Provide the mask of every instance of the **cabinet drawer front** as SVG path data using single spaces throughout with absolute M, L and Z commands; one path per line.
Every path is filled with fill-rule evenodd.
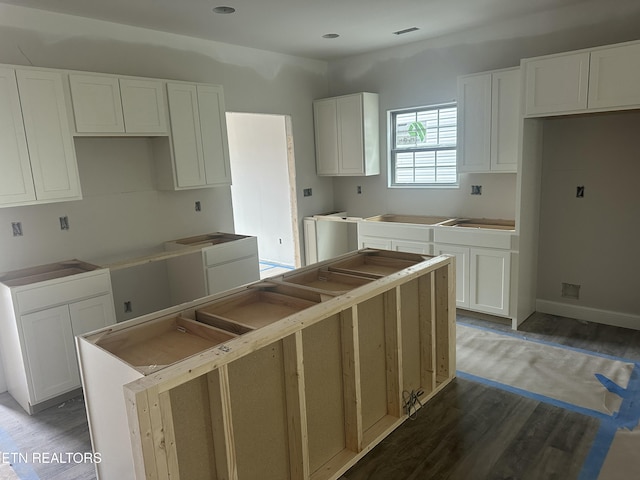
M 255 256 L 257 261 L 257 241 L 255 237 L 252 237 L 244 239 L 238 240 L 224 244 L 212 246 L 204 250 L 205 260 L 206 266 L 209 266 L 224 263 L 249 256 Z
M 210 295 L 231 289 L 241 285 L 259 280 L 260 274 L 257 259 L 249 258 L 244 259 L 208 268 L 207 273 L 208 292 Z
M 496 248 L 508 250 L 512 248 L 512 240 L 513 234 L 496 231 L 482 231 L 479 229 L 475 229 L 460 227 L 440 227 L 435 229 L 434 236 L 434 241 L 441 243 L 454 244 L 481 247 Z
M 99 274 L 45 285 L 20 291 L 16 295 L 19 308 L 21 313 L 42 309 L 51 306 L 69 303 L 84 298 L 111 292 L 111 288 L 110 279 L 108 274 Z
M 360 235 L 380 237 L 392 239 L 428 242 L 432 240 L 432 234 L 433 228 L 425 226 L 409 225 L 396 223 L 370 222 L 358 222 L 358 234 Z

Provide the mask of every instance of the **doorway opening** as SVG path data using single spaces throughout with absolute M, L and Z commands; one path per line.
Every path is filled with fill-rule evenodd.
M 287 115 L 243 113 L 230 112 L 226 114 L 232 175 L 232 185 L 231 189 L 235 229 L 236 233 L 257 236 L 261 277 L 266 277 L 301 266 L 295 175 L 295 164 L 291 118 Z

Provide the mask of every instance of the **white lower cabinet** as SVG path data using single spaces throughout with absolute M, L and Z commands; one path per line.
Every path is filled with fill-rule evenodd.
M 509 310 L 511 251 L 469 247 L 457 245 L 434 244 L 434 255 L 449 254 L 456 257 L 456 307 L 502 316 L 509 316 Z
M 100 296 L 24 315 L 20 319 L 26 352 L 28 373 L 35 403 L 54 397 L 79 387 L 80 380 L 73 337 L 116 323 L 113 314 L 113 302 L 110 294 Z
M 434 255 L 438 255 L 447 254 L 455 257 L 456 275 L 456 306 L 462 308 L 469 308 L 469 256 L 470 248 L 456 245 L 450 245 L 434 244 Z
M 108 270 L 102 269 L 55 278 L 61 270 L 57 263 L 54 270 L 45 272 L 39 267 L 24 271 L 9 273 L 0 279 L 1 294 L 0 299 L 0 339 L 4 365 L 11 368 L 5 369 L 8 391 L 28 413 L 34 413 L 76 391 L 81 385 L 74 337 L 114 324 L 116 320 Z
M 259 279 L 259 264 L 256 256 L 249 256 L 225 263 L 209 266 L 206 270 L 208 293 L 211 294 L 222 292 L 247 283 L 250 283 Z
M 510 275 L 511 267 L 511 252 L 487 249 L 471 248 L 469 255 L 469 309 L 504 316 L 509 316 Z
M 169 266 L 172 285 L 171 289 L 175 304 L 193 300 L 202 296 L 211 295 L 259 280 L 260 276 L 257 237 L 217 232 L 198 236 L 175 240 L 165 244 L 165 249 L 171 251 L 190 250 L 193 254 L 181 256 L 171 260 Z M 202 250 L 194 250 L 193 246 L 200 246 Z
M 80 383 L 79 373 L 75 355 L 74 343 L 69 308 L 67 304 L 49 309 L 21 316 L 20 321 L 26 354 L 27 375 L 33 395 L 31 405 L 78 387 Z
M 214 245 L 203 250 L 204 264 L 206 272 L 207 293 L 210 295 L 234 288 L 260 279 L 257 238 L 252 236 L 247 237 L 231 242 L 218 245 Z

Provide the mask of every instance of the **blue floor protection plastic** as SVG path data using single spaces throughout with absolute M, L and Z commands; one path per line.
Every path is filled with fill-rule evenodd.
M 459 371 L 456 372 L 459 378 L 466 379 L 526 397 L 585 415 L 596 418 L 600 421 L 600 427 L 589 453 L 583 465 L 579 480 L 597 480 L 617 430 L 625 428 L 631 430 L 635 428 L 640 421 L 640 363 L 623 358 L 567 346 L 561 344 L 534 339 L 527 338 L 521 334 L 510 332 L 499 332 L 487 328 L 461 322 L 457 322 L 465 326 L 520 339 L 524 341 L 532 342 L 556 347 L 634 364 L 633 370 L 626 390 L 603 375 L 595 374 L 597 378 L 607 390 L 620 396 L 622 400 L 620 410 L 612 415 L 608 415 L 547 397 Z

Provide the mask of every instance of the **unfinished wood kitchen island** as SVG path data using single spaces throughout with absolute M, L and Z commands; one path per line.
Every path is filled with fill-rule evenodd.
M 436 257 L 366 249 L 143 317 L 77 338 L 88 416 L 94 451 L 101 453 L 102 462 L 96 465 L 99 479 L 184 479 L 271 480 L 336 479 L 397 427 L 455 377 L 455 259 L 445 255 Z

